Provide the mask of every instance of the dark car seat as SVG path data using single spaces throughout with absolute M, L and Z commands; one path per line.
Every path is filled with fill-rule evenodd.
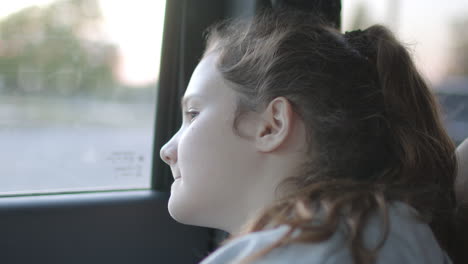
M 456 233 L 454 236 L 454 245 L 456 252 L 454 260 L 454 264 L 463 264 L 468 263 L 468 138 L 457 147 L 456 153 L 458 161 L 458 171 L 455 183 L 455 191 L 457 199 L 458 207 L 457 214 Z

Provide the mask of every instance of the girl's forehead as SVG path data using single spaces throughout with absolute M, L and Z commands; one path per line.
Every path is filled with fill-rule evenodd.
M 221 74 L 216 68 L 215 63 L 217 58 L 217 54 L 211 53 L 203 58 L 197 66 L 194 71 L 190 80 L 189 84 L 185 93 L 184 98 L 188 98 L 194 96 L 209 97 L 213 97 L 224 96 L 226 93 L 233 92 L 227 85 L 223 78 Z

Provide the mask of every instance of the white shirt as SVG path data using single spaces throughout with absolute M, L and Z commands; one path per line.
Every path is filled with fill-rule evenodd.
M 452 262 L 438 244 L 429 226 L 415 218 L 415 210 L 404 203 L 396 203 L 389 209 L 389 233 L 387 239 L 378 254 L 376 264 L 451 264 Z M 343 230 L 339 230 L 329 239 L 320 243 L 292 244 L 277 248 L 253 263 L 258 264 L 277 264 L 281 263 L 294 264 L 353 264 L 349 248 L 345 244 L 345 238 Z M 289 230 L 289 226 L 283 225 L 276 228 L 252 233 L 234 240 L 218 249 L 199 264 L 218 264 L 236 263 L 262 249 L 267 247 L 279 239 L 283 234 Z M 364 234 L 366 244 L 375 245 L 381 235 L 380 221 L 374 215 L 369 221 Z

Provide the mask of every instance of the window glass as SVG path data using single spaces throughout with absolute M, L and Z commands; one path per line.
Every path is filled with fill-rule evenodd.
M 442 106 L 446 125 L 449 133 L 453 140 L 458 144 L 464 139 L 468 137 L 468 10 L 468 0 L 452 0 L 449 5 L 447 1 L 433 0 L 413 0 L 409 1 L 395 0 L 345 0 L 343 4 L 343 31 L 348 31 L 360 28 L 364 29 L 369 26 L 377 23 L 387 25 L 411 51 L 418 67 L 428 81 L 435 92 Z
M 130 189 L 150 188 L 155 111 L 165 5 L 165 0 L 134 0 L 130 1 L 100 0 L 28 0 L 22 1 L 3 1 L 0 10 L 0 148 L 0 195 Z

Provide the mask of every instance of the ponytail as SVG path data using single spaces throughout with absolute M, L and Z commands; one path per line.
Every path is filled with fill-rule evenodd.
M 410 193 L 407 202 L 417 209 L 428 221 L 436 237 L 443 248 L 451 252 L 450 240 L 453 236 L 454 216 L 456 204 L 453 188 L 457 165 L 454 153 L 455 147 L 443 127 L 439 112 L 439 107 L 427 84 L 416 68 L 406 48 L 399 43 L 391 32 L 382 26 L 373 26 L 363 31 L 357 31 L 346 37 L 353 47 L 357 49 L 376 69 L 378 82 L 383 94 L 384 110 L 386 123 L 392 141 L 390 145 L 396 162 L 393 173 L 387 174 L 390 178 L 381 180 L 395 181 L 395 175 L 399 175 L 402 186 L 394 186 L 398 188 L 408 188 Z M 412 184 L 405 187 L 406 183 Z

